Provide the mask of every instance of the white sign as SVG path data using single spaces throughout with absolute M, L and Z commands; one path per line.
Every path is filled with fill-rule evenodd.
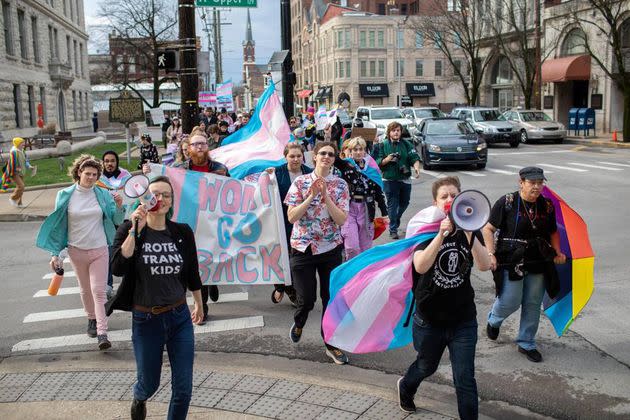
M 152 108 L 154 109 L 150 109 L 150 113 L 152 121 L 155 124 L 163 124 L 165 121 L 164 115 L 164 111 L 160 108 Z
M 263 172 L 256 183 L 204 173 L 152 164 L 150 177 L 161 175 L 168 176 L 174 188 L 173 208 L 174 212 L 172 220 L 189 225 L 194 230 L 199 262 L 199 269 L 202 283 L 208 285 L 230 284 L 243 285 L 268 285 L 278 283 L 291 284 L 287 241 L 279 192 L 275 176 Z

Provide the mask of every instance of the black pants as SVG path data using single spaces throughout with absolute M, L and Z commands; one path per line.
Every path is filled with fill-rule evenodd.
M 208 305 L 207 303 L 209 298 L 209 294 L 210 288 L 217 288 L 217 286 L 213 285 L 210 286 L 206 285 L 202 285 L 201 290 L 202 299 L 204 316 L 208 315 Z
M 313 309 L 316 300 L 317 286 L 317 281 L 316 274 L 319 274 L 320 290 L 320 296 L 322 303 L 322 318 L 329 300 L 329 281 L 331 271 L 342 263 L 342 246 L 338 246 L 332 250 L 321 254 L 313 255 L 309 246 L 304 253 L 291 248 L 290 264 L 292 276 L 294 280 L 294 285 L 297 295 L 297 308 L 294 314 L 294 319 L 296 327 L 303 328 L 306 323 L 309 312 Z M 323 330 L 320 331 L 323 339 Z

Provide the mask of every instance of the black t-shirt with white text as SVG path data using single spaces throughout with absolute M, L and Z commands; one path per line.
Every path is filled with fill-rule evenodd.
M 160 306 L 173 304 L 185 297 L 186 291 L 180 279 L 183 266 L 183 259 L 167 230 L 157 231 L 146 226 L 145 239 L 136 262 L 137 275 L 134 296 L 134 304 L 145 306 Z
M 542 272 L 544 259 L 539 251 L 539 247 L 531 242 L 537 238 L 543 239 L 549 244 L 552 233 L 556 232 L 557 227 L 553 203 L 542 195 L 533 203 L 525 202 L 517 191 L 502 197 L 493 205 L 489 219 L 489 223 L 499 230 L 499 241 L 497 245 L 497 257 L 498 263 L 505 263 L 501 249 L 509 245 L 510 239 L 516 239 L 527 241 L 530 245 L 525 247 L 524 260 L 526 270 L 537 273 Z M 505 237 L 507 242 L 503 243 Z
M 424 275 L 418 273 L 413 269 L 415 287 L 416 310 L 424 320 L 433 325 L 440 326 L 449 326 L 474 319 L 476 315 L 476 307 L 474 301 L 474 292 L 470 280 L 473 258 L 467 238 L 463 231 L 458 230 L 453 234 L 447 236 L 441 245 L 434 263 Z M 427 241 L 415 247 L 414 252 L 424 250 L 431 241 Z M 474 234 L 474 240 L 478 240 L 483 243 L 480 233 L 477 230 Z

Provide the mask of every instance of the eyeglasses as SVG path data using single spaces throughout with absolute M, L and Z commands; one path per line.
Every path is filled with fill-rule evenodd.
M 330 152 L 322 151 L 318 152 L 319 153 L 317 154 L 321 156 L 326 156 L 331 157 L 331 158 L 336 156 L 334 152 Z
M 170 199 L 172 198 L 172 194 L 168 192 L 155 192 L 157 193 L 153 193 L 153 194 L 156 198 L 161 196 L 164 199 Z
M 207 142 L 193 142 L 195 143 L 190 143 L 190 146 L 193 147 L 207 147 Z

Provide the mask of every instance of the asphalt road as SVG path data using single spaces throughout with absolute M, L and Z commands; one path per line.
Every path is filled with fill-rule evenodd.
M 481 399 L 502 401 L 526 407 L 532 411 L 558 418 L 628 418 L 630 414 L 630 316 L 626 309 L 630 286 L 624 280 L 630 240 L 625 222 L 630 219 L 628 200 L 630 172 L 630 150 L 589 148 L 571 145 L 526 145 L 515 149 L 496 147 L 491 149 L 486 170 L 456 169 L 424 173 L 414 183 L 411 206 L 405 214 L 403 226 L 413 214 L 431 203 L 430 186 L 434 179 L 445 174 L 455 174 L 461 178 L 464 189 L 479 189 L 493 202 L 505 193 L 516 190 L 518 167 L 540 165 L 547 171 L 548 184 L 585 219 L 588 225 L 592 244 L 596 254 L 595 273 L 595 292 L 582 314 L 563 337 L 557 338 L 548 320 L 543 318 L 538 336 L 539 346 L 545 360 L 540 364 L 531 363 L 518 353 L 513 343 L 518 325 L 518 312 L 506 322 L 496 343 L 485 338 L 485 318 L 493 299 L 493 285 L 489 274 L 476 273 L 473 282 L 477 295 L 479 330 L 477 373 Z M 96 343 L 72 345 L 71 335 L 85 336 L 86 319 L 74 312 L 56 312 L 81 309 L 78 293 L 50 297 L 33 297 L 37 292 L 47 288 L 48 256 L 33 245 L 39 223 L 1 223 L 0 228 L 0 263 L 2 267 L 0 302 L 3 315 L 0 319 L 0 357 L 21 353 L 26 341 L 57 337 L 64 338 L 30 342 L 34 353 L 51 353 L 93 349 Z M 222 295 L 236 301 L 212 305 L 211 314 L 217 323 L 197 334 L 197 350 L 270 354 L 327 362 L 319 332 L 320 308 L 316 307 L 306 327 L 302 341 L 297 345 L 291 344 L 288 334 L 292 319 L 292 309 L 287 300 L 276 306 L 270 302 L 271 287 L 253 287 L 245 289 L 228 286 L 220 288 Z M 402 373 L 416 355 L 410 347 L 384 353 L 365 355 L 350 355 L 351 364 L 392 373 Z M 110 320 L 110 331 L 130 329 L 130 316 L 124 313 L 116 313 Z M 432 381 L 447 384 L 452 382 L 447 355 Z M 64 288 L 76 286 L 76 279 L 68 276 L 64 281 Z M 117 342 L 113 339 L 116 348 L 130 348 L 130 341 Z

